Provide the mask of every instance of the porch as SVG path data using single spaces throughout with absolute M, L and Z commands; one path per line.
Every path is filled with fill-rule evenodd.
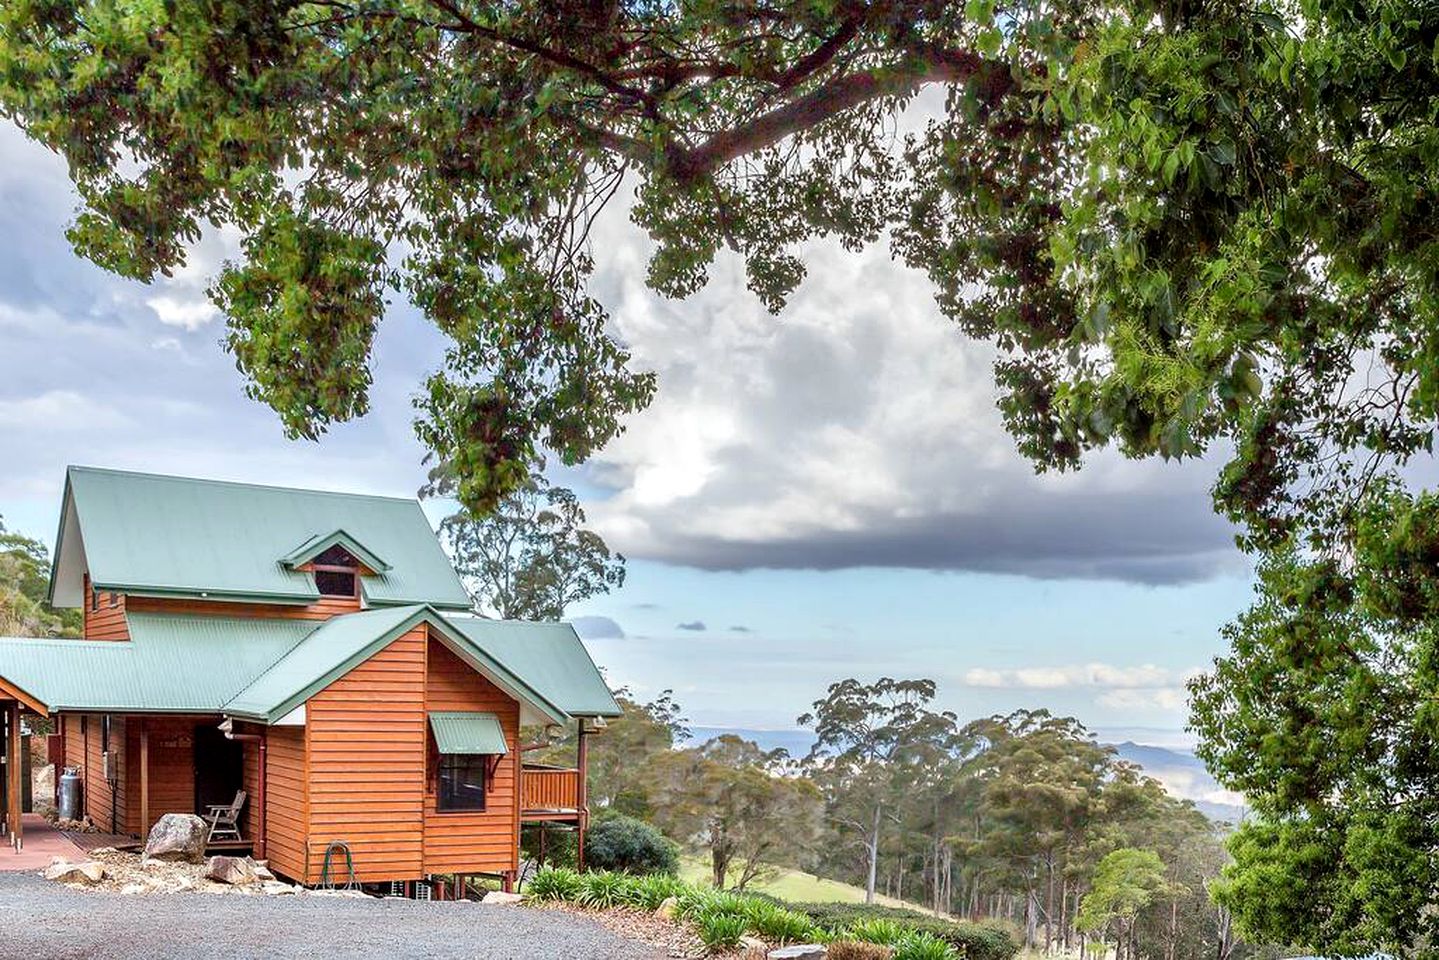
M 123 849 L 138 845 L 161 816 L 170 813 L 192 813 L 203 816 L 210 805 L 229 804 L 241 789 L 248 795 L 241 816 L 241 840 L 212 843 L 211 852 L 241 853 L 263 845 L 258 812 L 263 798 L 259 775 L 263 747 L 258 736 L 226 737 L 219 729 L 219 717 L 196 714 L 98 714 L 65 712 L 58 715 L 60 751 L 53 759 L 58 769 L 77 767 L 81 778 L 81 811 L 101 832 L 72 834 L 70 839 L 84 847 L 111 846 Z
M 527 822 L 579 822 L 583 810 L 583 804 L 580 797 L 580 769 L 533 763 L 523 763 L 521 774 L 521 819 Z

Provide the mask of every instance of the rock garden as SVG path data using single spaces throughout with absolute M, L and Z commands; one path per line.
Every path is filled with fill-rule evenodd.
M 166 814 L 155 824 L 141 853 L 124 852 L 113 847 L 101 847 L 90 851 L 86 860 L 71 862 L 57 858 L 43 872 L 43 878 L 79 888 L 91 888 L 131 895 L 181 892 L 232 893 L 248 895 L 334 895 L 365 896 L 357 891 L 308 891 L 280 880 L 269 871 L 265 862 L 246 857 L 205 855 L 207 825 L 200 817 L 184 814 Z

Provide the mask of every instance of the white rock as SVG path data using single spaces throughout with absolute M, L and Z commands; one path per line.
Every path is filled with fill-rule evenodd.
M 44 872 L 43 877 L 48 880 L 70 883 L 94 884 L 104 879 L 107 869 L 101 864 L 94 861 L 72 864 L 56 858 Z
M 133 895 L 146 893 L 151 889 L 148 885 L 140 883 L 128 883 L 121 888 L 120 893 L 123 895 Z
M 297 892 L 297 888 L 285 883 L 278 881 L 267 881 L 262 884 L 261 890 L 267 895 L 293 895 Z
M 781 948 L 770 951 L 768 955 L 768 960 L 823 960 L 827 955 L 827 950 L 823 945 L 815 944 L 801 944 Z
M 500 891 L 490 891 L 485 894 L 481 902 L 487 904 L 499 904 L 504 905 L 521 903 L 524 899 L 523 895 L 512 893 L 508 893 Z

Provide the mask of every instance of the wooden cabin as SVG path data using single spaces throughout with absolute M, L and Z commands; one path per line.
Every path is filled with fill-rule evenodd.
M 0 709 L 6 757 L 18 758 L 22 714 L 54 717 L 56 768 L 75 767 L 82 778 L 84 812 L 101 831 L 143 837 L 163 813 L 204 811 L 245 791 L 241 836 L 276 873 L 305 884 L 319 883 L 327 850 L 335 840 L 347 845 L 357 877 L 364 884 L 489 873 L 514 882 L 522 822 L 568 822 L 583 832 L 588 817 L 585 799 L 586 736 L 620 711 L 579 638 L 568 624 L 498 621 L 472 615 L 470 600 L 416 501 L 72 467 L 68 470 L 52 572 L 51 603 L 84 609 L 84 639 L 0 638 Z M 579 730 L 576 768 L 529 768 L 520 729 Z M 12 833 L 20 829 L 19 762 L 8 762 L 3 820 Z

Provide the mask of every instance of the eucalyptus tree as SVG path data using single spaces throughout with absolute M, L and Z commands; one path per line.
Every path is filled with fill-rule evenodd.
M 866 902 L 874 902 L 881 839 L 898 806 L 902 789 L 932 757 L 934 748 L 944 749 L 958 741 L 955 714 L 929 708 L 937 689 L 933 680 L 883 678 L 867 685 L 853 678 L 830 684 L 826 697 L 813 703 L 813 711 L 797 718 L 798 725 L 814 728 L 816 738 L 806 763 L 826 794 L 829 816 L 841 832 L 862 846 L 865 865 Z
M 502 498 L 483 516 L 464 510 L 443 520 L 440 529 L 440 536 L 479 610 L 506 619 L 549 621 L 562 619 L 569 605 L 622 587 L 625 577 L 625 556 L 612 551 L 601 536 L 585 527 L 586 516 L 575 494 L 536 475 Z

